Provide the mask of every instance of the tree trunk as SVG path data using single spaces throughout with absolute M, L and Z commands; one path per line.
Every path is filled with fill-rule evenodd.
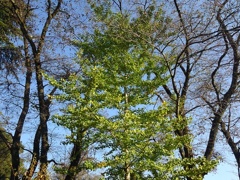
M 12 163 L 11 176 L 11 180 L 15 180 L 18 179 L 18 174 L 20 163 L 20 156 L 19 158 L 21 142 L 20 141 L 23 128 L 25 120 L 27 114 L 29 109 L 30 95 L 30 88 L 32 76 L 32 71 L 31 62 L 28 51 L 28 44 L 26 39 L 24 37 L 24 42 L 25 62 L 25 66 L 27 70 L 26 74 L 25 85 L 24 95 L 23 99 L 24 99 L 22 112 L 21 112 L 13 138 L 11 149 Z
M 31 180 L 34 173 L 36 169 L 39 159 L 39 149 L 41 134 L 41 126 L 39 125 L 37 130 L 35 134 L 34 141 L 33 151 L 32 158 L 31 162 L 27 171 L 23 177 L 23 180 Z
M 125 177 L 124 180 L 131 180 L 130 166 L 129 168 L 129 166 L 126 162 L 125 166 L 125 170 L 124 168 L 125 173 Z
M 83 160 L 84 152 L 83 154 L 84 149 L 83 148 L 83 144 L 82 140 L 84 136 L 85 130 L 82 129 L 77 136 L 77 139 L 75 143 L 74 141 L 74 146 L 72 150 L 71 155 L 69 159 L 70 159 L 70 164 L 67 173 L 67 177 L 66 175 L 65 180 L 72 180 L 76 178 L 77 173 L 82 171 L 83 170 L 82 168 L 78 168 L 80 161 Z

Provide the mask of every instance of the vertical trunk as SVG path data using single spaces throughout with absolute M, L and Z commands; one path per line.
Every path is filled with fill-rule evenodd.
M 82 147 L 82 140 L 83 136 L 81 131 L 81 135 L 78 135 L 77 138 L 80 142 L 78 142 L 78 141 L 74 143 L 74 146 L 71 153 L 70 159 L 70 163 L 67 173 L 67 177 L 66 175 L 65 180 L 72 180 L 76 178 L 77 173 L 81 171 L 83 169 L 78 169 L 79 162 L 81 161 L 83 148 Z
M 209 136 L 209 138 L 206 150 L 204 155 L 206 158 L 206 159 L 210 160 L 212 156 L 215 143 L 218 131 L 220 120 L 221 122 L 221 116 L 219 114 L 215 114 L 214 121 L 213 119 L 211 130 Z
M 31 62 L 28 51 L 28 44 L 25 38 L 24 39 L 24 43 L 25 61 L 25 66 L 27 70 L 26 74 L 25 83 L 24 98 L 23 96 L 24 101 L 23 103 L 23 107 L 22 111 L 18 120 L 17 126 L 14 134 L 11 148 L 12 164 L 11 176 L 11 180 L 15 180 L 18 179 L 18 174 L 20 163 L 20 156 L 19 158 L 21 142 L 20 141 L 23 128 L 25 120 L 27 114 L 29 109 L 30 93 L 30 88 L 32 75 L 32 71 Z
M 38 177 L 41 179 L 46 179 L 48 162 L 47 159 L 47 154 L 49 149 L 48 136 L 48 130 L 47 123 L 49 116 L 49 107 L 46 103 L 44 99 L 45 98 L 44 94 L 44 90 L 42 72 L 40 71 L 42 71 L 40 59 L 40 55 L 39 52 L 35 58 L 36 77 L 37 85 L 38 96 L 39 104 L 40 121 L 41 137 L 41 146 L 40 165 L 40 170 L 38 174 Z
M 41 135 L 42 137 L 41 148 L 40 167 L 39 176 L 40 174 L 41 179 L 46 179 L 47 175 L 48 158 L 47 157 L 48 152 L 49 148 L 48 135 L 48 128 L 47 123 L 49 116 L 45 117 L 43 118 L 45 119 L 41 119 L 41 125 L 40 123 L 41 129 Z
M 185 42 L 185 46 L 181 53 L 177 56 L 176 61 L 176 66 L 174 72 L 171 76 L 173 88 L 173 90 L 176 96 L 175 105 L 176 103 L 175 115 L 177 119 L 182 120 L 186 119 L 184 111 L 185 111 L 185 107 L 187 92 L 188 92 L 190 76 L 192 69 L 190 54 L 190 38 L 191 40 L 190 34 L 192 34 L 188 32 L 188 28 L 185 21 L 184 17 L 182 16 L 183 14 L 180 8 L 177 0 L 174 0 L 174 5 L 176 9 L 180 23 L 183 29 L 183 34 Z M 181 88 L 177 89 L 177 86 L 175 82 L 176 68 L 179 64 L 177 63 L 181 62 L 181 57 L 184 55 L 186 65 L 185 69 L 181 64 L 180 67 L 181 69 L 185 77 L 185 78 L 182 89 Z M 185 144 L 182 146 L 184 147 L 179 149 L 182 159 L 188 158 L 189 159 L 193 158 L 193 151 L 191 145 L 192 144 Z M 181 129 L 176 130 L 175 132 L 178 136 L 182 136 L 189 135 L 190 131 L 188 125 L 187 125 Z M 173 95 L 166 85 L 165 85 L 164 89 L 170 98 L 174 100 Z M 192 166 L 186 166 L 185 169 L 191 169 L 194 167 Z M 186 178 L 187 180 L 191 180 L 193 178 L 187 177 Z
M 42 70 L 43 70 L 41 66 L 42 65 L 41 58 L 40 60 L 42 50 L 44 45 L 46 35 L 52 20 L 56 15 L 59 11 L 61 6 L 62 0 L 58 0 L 56 7 L 52 10 L 52 3 L 53 2 L 49 1 L 48 2 L 47 10 L 48 16 L 43 27 L 37 49 L 36 48 L 35 44 L 32 45 L 32 49 L 34 53 L 34 60 L 36 75 L 37 88 L 39 105 L 40 120 L 41 132 L 41 147 L 40 166 L 40 170 L 38 174 L 38 178 L 42 179 L 46 179 L 47 175 L 48 160 L 47 157 L 48 152 L 49 148 L 48 135 L 48 129 L 47 122 L 49 118 L 50 114 L 49 111 L 50 101 L 44 99 L 45 97 L 43 81 Z M 33 40 L 27 36 L 30 42 L 33 42 Z
M 34 173 L 36 169 L 39 159 L 39 147 L 41 135 L 41 126 L 39 125 L 37 130 L 35 134 L 34 141 L 33 152 L 31 162 L 29 167 L 27 171 L 23 177 L 23 180 L 31 180 Z
M 125 162 L 125 167 L 124 172 L 125 170 L 125 175 L 124 180 L 131 180 L 131 176 L 130 169 L 129 165 L 126 163 Z
M 181 94 L 176 90 L 174 90 L 174 91 L 177 96 L 175 99 L 172 93 L 169 89 L 168 86 L 164 85 L 163 87 L 165 91 L 171 99 L 175 100 L 175 111 L 174 113 L 177 119 L 181 120 L 179 121 L 186 119 L 184 111 L 185 111 L 184 107 L 185 105 L 186 97 L 189 84 L 190 68 L 191 67 L 187 66 L 187 73 L 185 73 L 185 77 L 186 77 Z M 179 151 L 182 159 L 188 158 L 189 159 L 193 158 L 193 150 L 191 146 L 191 144 L 184 144 L 182 148 L 179 148 Z M 179 129 L 175 130 L 175 134 L 179 136 L 183 136 L 191 134 L 188 126 L 186 126 L 181 129 Z M 192 164 L 191 166 L 187 166 L 183 168 L 188 169 L 189 169 L 193 168 Z M 188 180 L 192 180 L 192 178 L 188 177 L 185 178 Z M 175 85 L 174 81 L 172 79 L 172 83 Z

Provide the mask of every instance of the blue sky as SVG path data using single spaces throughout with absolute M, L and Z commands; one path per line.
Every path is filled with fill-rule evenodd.
M 237 173 L 237 167 L 227 163 L 220 163 L 218 167 L 216 172 L 209 173 L 209 174 L 205 176 L 204 180 L 238 180 Z

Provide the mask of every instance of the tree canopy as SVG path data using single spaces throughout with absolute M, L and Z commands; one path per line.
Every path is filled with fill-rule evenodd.
M 65 93 L 55 98 L 65 102 L 69 101 L 68 107 L 63 109 L 63 115 L 55 116 L 57 123 L 71 130 L 71 134 L 68 138 L 68 143 L 79 144 L 79 160 L 82 153 L 92 146 L 97 150 L 102 149 L 105 151 L 104 156 L 99 160 L 94 159 L 93 162 L 86 160 L 85 164 L 79 165 L 79 169 L 75 167 L 76 172 L 85 169 L 107 168 L 105 175 L 106 177 L 129 180 L 133 178 L 142 179 L 150 178 L 155 179 L 177 179 L 186 176 L 193 179 L 201 179 L 203 174 L 207 173 L 216 165 L 216 161 L 207 161 L 203 158 L 181 160 L 180 157 L 173 157 L 176 150 L 185 146 L 190 146 L 192 139 L 190 135 L 182 136 L 176 136 L 175 132 L 188 125 L 190 119 L 175 118 L 171 116 L 173 108 L 171 103 L 164 101 L 160 103 L 156 103 L 158 89 L 166 83 L 169 77 L 166 74 L 167 70 L 163 60 L 159 55 L 154 52 L 154 46 L 143 41 L 152 30 L 152 24 L 159 28 L 162 37 L 171 34 L 164 31 L 161 25 L 164 20 L 160 10 L 151 6 L 148 11 L 144 12 L 141 8 L 134 18 L 129 17 L 128 14 L 114 13 L 109 10 L 107 17 L 105 12 L 96 7 L 96 16 L 105 21 L 99 21 L 105 29 L 99 30 L 95 30 L 93 34 L 88 34 L 82 37 L 82 41 L 73 41 L 79 49 L 77 61 L 81 69 L 81 73 L 70 76 L 69 79 L 58 82 L 52 79 L 50 81 L 54 87 L 56 86 Z M 154 12 L 160 12 L 154 15 Z

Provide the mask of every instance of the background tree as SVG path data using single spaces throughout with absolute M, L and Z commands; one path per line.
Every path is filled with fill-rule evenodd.
M 199 155 L 202 147 L 203 156 L 209 159 L 218 156 L 218 151 L 215 147 L 220 126 L 223 128 L 222 131 L 227 138 L 228 143 L 230 136 L 226 136 L 229 132 L 231 128 L 224 128 L 225 122 L 230 125 L 232 123 L 230 119 L 221 121 L 229 115 L 227 109 L 237 102 L 233 99 L 237 99 L 238 95 L 237 91 L 239 58 L 238 57 L 237 46 L 238 23 L 234 17 L 240 12 L 234 7 L 239 7 L 239 4 L 232 1 L 215 1 L 210 3 L 204 2 L 194 2 L 178 1 L 176 0 L 167 6 L 174 8 L 172 15 L 176 16 L 173 28 L 181 29 L 174 40 L 179 45 L 171 50 L 178 53 L 173 66 L 168 64 L 169 60 L 167 56 L 165 59 L 168 67 L 171 80 L 163 89 L 168 97 L 173 100 L 176 108 L 175 116 L 193 116 L 193 124 L 184 128 L 176 134 L 181 135 L 192 133 L 195 137 L 195 145 L 188 147 L 179 150 L 182 158 L 190 158 L 197 154 Z M 237 154 L 236 142 L 231 141 L 231 145 L 235 144 L 235 147 L 230 147 L 237 158 Z M 209 131 L 209 137 L 203 141 L 203 135 Z M 162 52 L 162 47 L 158 52 Z M 197 9 L 193 7 L 202 7 Z M 235 159 L 238 163 L 238 158 Z
M 47 31 L 52 19 L 54 18 L 59 10 L 61 5 L 61 1 L 58 1 L 57 5 L 52 10 L 52 2 L 48 0 L 47 7 L 47 17 L 44 24 L 39 37 L 39 41 L 35 42 L 32 35 L 32 26 L 28 24 L 28 17 L 32 10 L 31 3 L 25 4 L 21 1 L 17 2 L 13 1 L 10 1 L 11 7 L 12 12 L 21 31 L 24 40 L 25 60 L 26 70 L 27 68 L 26 77 L 24 95 L 24 99 L 22 112 L 19 118 L 17 127 L 13 137 L 13 143 L 11 148 L 12 162 L 12 175 L 11 179 L 17 179 L 20 159 L 19 154 L 21 133 L 22 131 L 24 122 L 29 109 L 30 97 L 30 88 L 33 68 L 35 69 L 35 78 L 36 78 L 39 108 L 40 122 L 35 136 L 32 160 L 30 166 L 26 175 L 27 178 L 32 177 L 38 162 L 40 159 L 40 166 L 39 177 L 45 177 L 47 173 L 47 166 L 48 162 L 47 155 L 49 147 L 47 121 L 49 117 L 49 109 L 50 101 L 45 99 L 44 87 L 43 82 L 42 72 L 41 54 L 46 36 Z M 34 67 L 31 66 L 34 62 Z
M 17 29 L 19 29 L 18 34 L 21 38 L 16 42 L 23 45 L 23 63 L 21 64 L 22 72 L 18 68 L 16 71 L 21 78 L 7 77 L 5 75 L 8 84 L 4 84 L 3 88 L 7 87 L 5 90 L 9 95 L 17 100 L 10 103 L 6 106 L 11 108 L 14 106 L 18 108 L 20 107 L 20 113 L 17 121 L 12 123 L 16 124 L 11 146 L 12 168 L 11 179 L 18 179 L 20 163 L 20 143 L 27 116 L 31 112 L 35 112 L 39 118 L 39 124 L 36 129 L 33 144 L 33 148 L 28 150 L 31 152 L 32 158 L 28 169 L 23 178 L 26 179 L 32 178 L 37 166 L 40 161 L 40 168 L 38 178 L 46 179 L 47 173 L 47 167 L 49 162 L 47 156 L 49 148 L 47 120 L 49 120 L 50 112 L 49 112 L 51 101 L 47 98 L 47 94 L 51 94 L 55 92 L 55 87 L 46 94 L 46 89 L 45 82 L 42 76 L 42 71 L 44 71 L 43 59 L 44 45 L 46 41 L 51 22 L 56 16 L 60 9 L 62 1 L 52 2 L 54 1 L 48 1 L 39 4 L 35 1 L 13 1 L 9 0 L 2 4 L 3 10 L 10 18 L 14 20 L 14 24 Z M 7 104 L 9 101 L 9 97 L 4 97 L 3 102 Z M 42 8 L 45 9 L 42 14 L 38 14 L 38 10 Z M 42 21 L 38 21 L 37 15 L 41 17 Z M 22 83 L 24 78 L 25 76 L 25 83 Z M 36 102 L 35 98 L 39 99 Z M 45 59 L 47 54 L 45 52 Z M 39 22 L 36 25 L 35 22 Z M 34 118 L 32 118 L 35 122 Z

